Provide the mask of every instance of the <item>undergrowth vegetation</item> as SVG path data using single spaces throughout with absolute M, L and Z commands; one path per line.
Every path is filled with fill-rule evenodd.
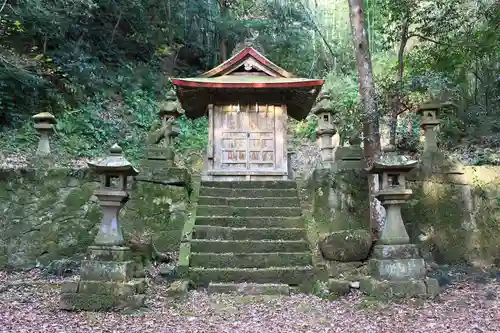
M 332 109 L 338 121 L 341 144 L 361 127 L 362 120 L 347 1 L 342 0 L 326 1 L 245 1 L 187 0 L 173 1 L 141 0 L 56 0 L 51 2 L 21 0 L 16 2 L 6 1 L 0 4 L 0 135 L 2 155 L 31 153 L 36 146 L 37 136 L 29 120 L 32 115 L 45 111 L 53 113 L 59 121 L 53 139 L 53 149 L 57 154 L 71 158 L 95 156 L 117 141 L 133 159 L 140 159 L 147 132 L 157 115 L 158 105 L 171 87 L 169 76 L 195 76 L 215 66 L 230 56 L 233 48 L 246 38 L 253 38 L 271 60 L 299 76 L 326 78 L 325 89 L 332 94 Z M 454 106 L 443 111 L 438 143 L 444 148 L 462 147 L 473 164 L 500 164 L 498 149 L 500 142 L 499 28 L 500 12 L 495 0 L 423 1 L 382 0 L 365 2 L 366 21 L 374 70 L 378 110 L 382 124 L 391 127 L 388 134 L 402 150 L 415 151 L 419 149 L 420 128 L 415 112 L 421 102 L 431 99 L 451 100 Z M 179 153 L 203 151 L 206 141 L 207 119 L 190 120 L 181 118 L 181 135 L 177 138 L 176 149 Z M 317 120 L 310 115 L 305 122 L 290 121 L 290 133 L 296 142 L 313 141 Z

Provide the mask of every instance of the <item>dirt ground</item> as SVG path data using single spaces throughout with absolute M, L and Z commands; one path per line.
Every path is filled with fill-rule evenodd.
M 311 295 L 296 295 L 285 297 L 257 297 L 225 295 L 208 295 L 203 291 L 192 291 L 186 299 L 174 300 L 166 297 L 167 284 L 152 284 L 149 289 L 148 300 L 145 308 L 137 311 L 120 313 L 67 312 L 58 309 L 59 285 L 62 279 L 47 278 L 35 271 L 27 273 L 10 273 L 0 272 L 0 333 L 8 333 L 91 333 L 111 332 L 142 333 L 171 333 L 277 332 L 340 332 L 344 333 L 369 332 L 413 333 L 424 332 L 468 333 L 481 332 L 500 332 L 500 282 L 493 280 L 475 282 L 467 279 L 449 286 L 438 299 L 431 301 L 413 299 L 387 303 L 374 300 L 355 292 L 347 297 L 334 301 L 327 301 Z

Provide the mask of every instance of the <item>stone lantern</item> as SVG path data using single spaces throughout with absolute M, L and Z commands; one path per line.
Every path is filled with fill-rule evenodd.
M 331 97 L 329 93 L 323 90 L 322 90 L 318 96 L 318 100 L 312 109 L 312 111 L 318 118 L 318 127 L 316 133 L 318 144 L 320 150 L 321 160 L 324 166 L 331 167 L 334 160 L 334 148 L 332 139 L 336 132 L 333 119 L 332 112 L 333 111 L 330 105 L 330 101 Z
M 117 308 L 136 308 L 141 307 L 144 301 L 145 283 L 144 279 L 134 279 L 135 262 L 132 260 L 130 248 L 125 245 L 118 217 L 119 212 L 130 196 L 127 191 L 127 178 L 138 174 L 137 170 L 123 157 L 121 148 L 116 144 L 111 147 L 109 156 L 97 159 L 88 163 L 90 169 L 100 176 L 100 187 L 94 193 L 103 209 L 103 213 L 98 232 L 95 238 L 93 246 L 89 246 L 87 259 L 82 261 L 80 280 L 63 284 L 62 289 L 60 307 L 67 310 L 109 310 Z
M 373 249 L 373 256 L 369 261 L 369 267 L 371 278 L 364 279 L 360 284 L 360 288 L 363 292 L 373 296 L 391 297 L 396 296 L 407 297 L 436 295 L 439 291 L 438 280 L 426 278 L 425 262 L 419 255 L 418 247 L 414 244 L 410 244 L 410 240 L 401 215 L 401 206 L 412 196 L 412 190 L 407 188 L 405 176 L 411 170 L 417 166 L 418 161 L 410 159 L 409 157 L 395 154 L 395 146 L 389 146 L 384 152 L 373 164 L 368 171 L 379 175 L 380 189 L 377 196 L 386 210 L 386 221 L 381 231 L 380 239 Z
M 420 124 L 421 127 L 424 131 L 425 140 L 424 147 L 424 153 L 437 152 L 437 134 L 435 129 L 440 123 L 439 119 L 439 115 L 441 108 L 450 105 L 449 103 L 440 103 L 428 102 L 430 103 L 425 103 L 420 106 L 417 111 L 420 116 L 421 121 Z
M 101 221 L 99 230 L 94 241 L 95 245 L 102 246 L 120 246 L 124 244 L 124 240 L 118 218 L 119 211 L 128 200 L 129 196 L 127 192 L 127 181 L 129 176 L 136 176 L 138 172 L 125 158 L 122 154 L 122 149 L 116 144 L 111 147 L 109 156 L 101 158 L 88 162 L 90 169 L 100 175 L 100 188 L 96 190 L 94 194 L 99 200 L 103 209 L 103 217 Z
M 410 197 L 412 193 L 411 189 L 406 188 L 406 174 L 417 166 L 418 162 L 402 155 L 396 155 L 394 151 L 395 147 L 391 147 L 384 149 L 384 154 L 377 160 L 374 163 L 369 170 L 371 173 L 375 173 L 379 175 L 379 191 L 376 195 L 386 210 L 386 222 L 381 232 L 379 243 L 391 245 L 394 244 L 409 244 L 409 238 L 401 216 L 401 207 Z
M 35 155 L 45 156 L 50 154 L 50 147 L 49 136 L 53 133 L 54 129 L 54 124 L 56 124 L 56 119 L 51 113 L 47 112 L 44 112 L 37 114 L 32 117 L 35 123 L 34 127 L 38 132 L 40 136 L 38 147 Z

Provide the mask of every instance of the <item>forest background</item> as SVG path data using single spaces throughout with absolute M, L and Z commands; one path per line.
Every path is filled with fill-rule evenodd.
M 167 91 L 172 88 L 167 78 L 195 76 L 227 59 L 236 45 L 252 35 L 267 57 L 282 67 L 300 76 L 326 79 L 325 88 L 332 94 L 332 108 L 338 117 L 341 143 L 361 127 L 363 108 L 361 104 L 347 0 L 16 0 L 0 0 L 0 159 L 14 163 L 24 160 L 34 152 L 38 138 L 30 117 L 44 111 L 53 113 L 58 120 L 52 146 L 60 161 L 83 159 L 101 154 L 117 141 L 132 160 L 138 161 L 142 156 L 147 134 Z M 364 0 L 366 27 L 373 66 L 377 111 L 386 141 L 392 139 L 400 149 L 417 152 L 420 144 L 420 129 L 416 109 L 421 102 L 431 99 L 452 101 L 454 105 L 443 111 L 438 141 L 443 150 L 459 156 L 467 165 L 500 164 L 500 4 L 490 0 L 425 1 L 413 0 Z M 192 120 L 180 117 L 181 134 L 176 141 L 176 149 L 182 160 L 188 163 L 205 150 L 207 138 L 207 118 Z M 312 114 L 303 122 L 290 121 L 289 128 L 295 144 L 313 144 L 317 121 Z

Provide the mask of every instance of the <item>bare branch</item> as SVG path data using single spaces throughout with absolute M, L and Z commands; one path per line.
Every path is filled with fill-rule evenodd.
M 415 37 L 420 38 L 424 40 L 429 41 L 438 45 L 441 45 L 448 46 L 452 47 L 453 45 L 443 42 L 434 40 L 434 39 L 418 34 L 414 33 L 408 36 L 408 40 L 413 37 Z
M 110 43 L 113 43 L 116 32 L 116 31 L 121 20 L 122 15 L 122 11 L 120 11 L 119 16 L 115 25 L 112 32 L 111 39 Z
M 0 14 L 2 12 L 5 7 L 7 3 L 7 0 L 5 0 L 0 8 Z

